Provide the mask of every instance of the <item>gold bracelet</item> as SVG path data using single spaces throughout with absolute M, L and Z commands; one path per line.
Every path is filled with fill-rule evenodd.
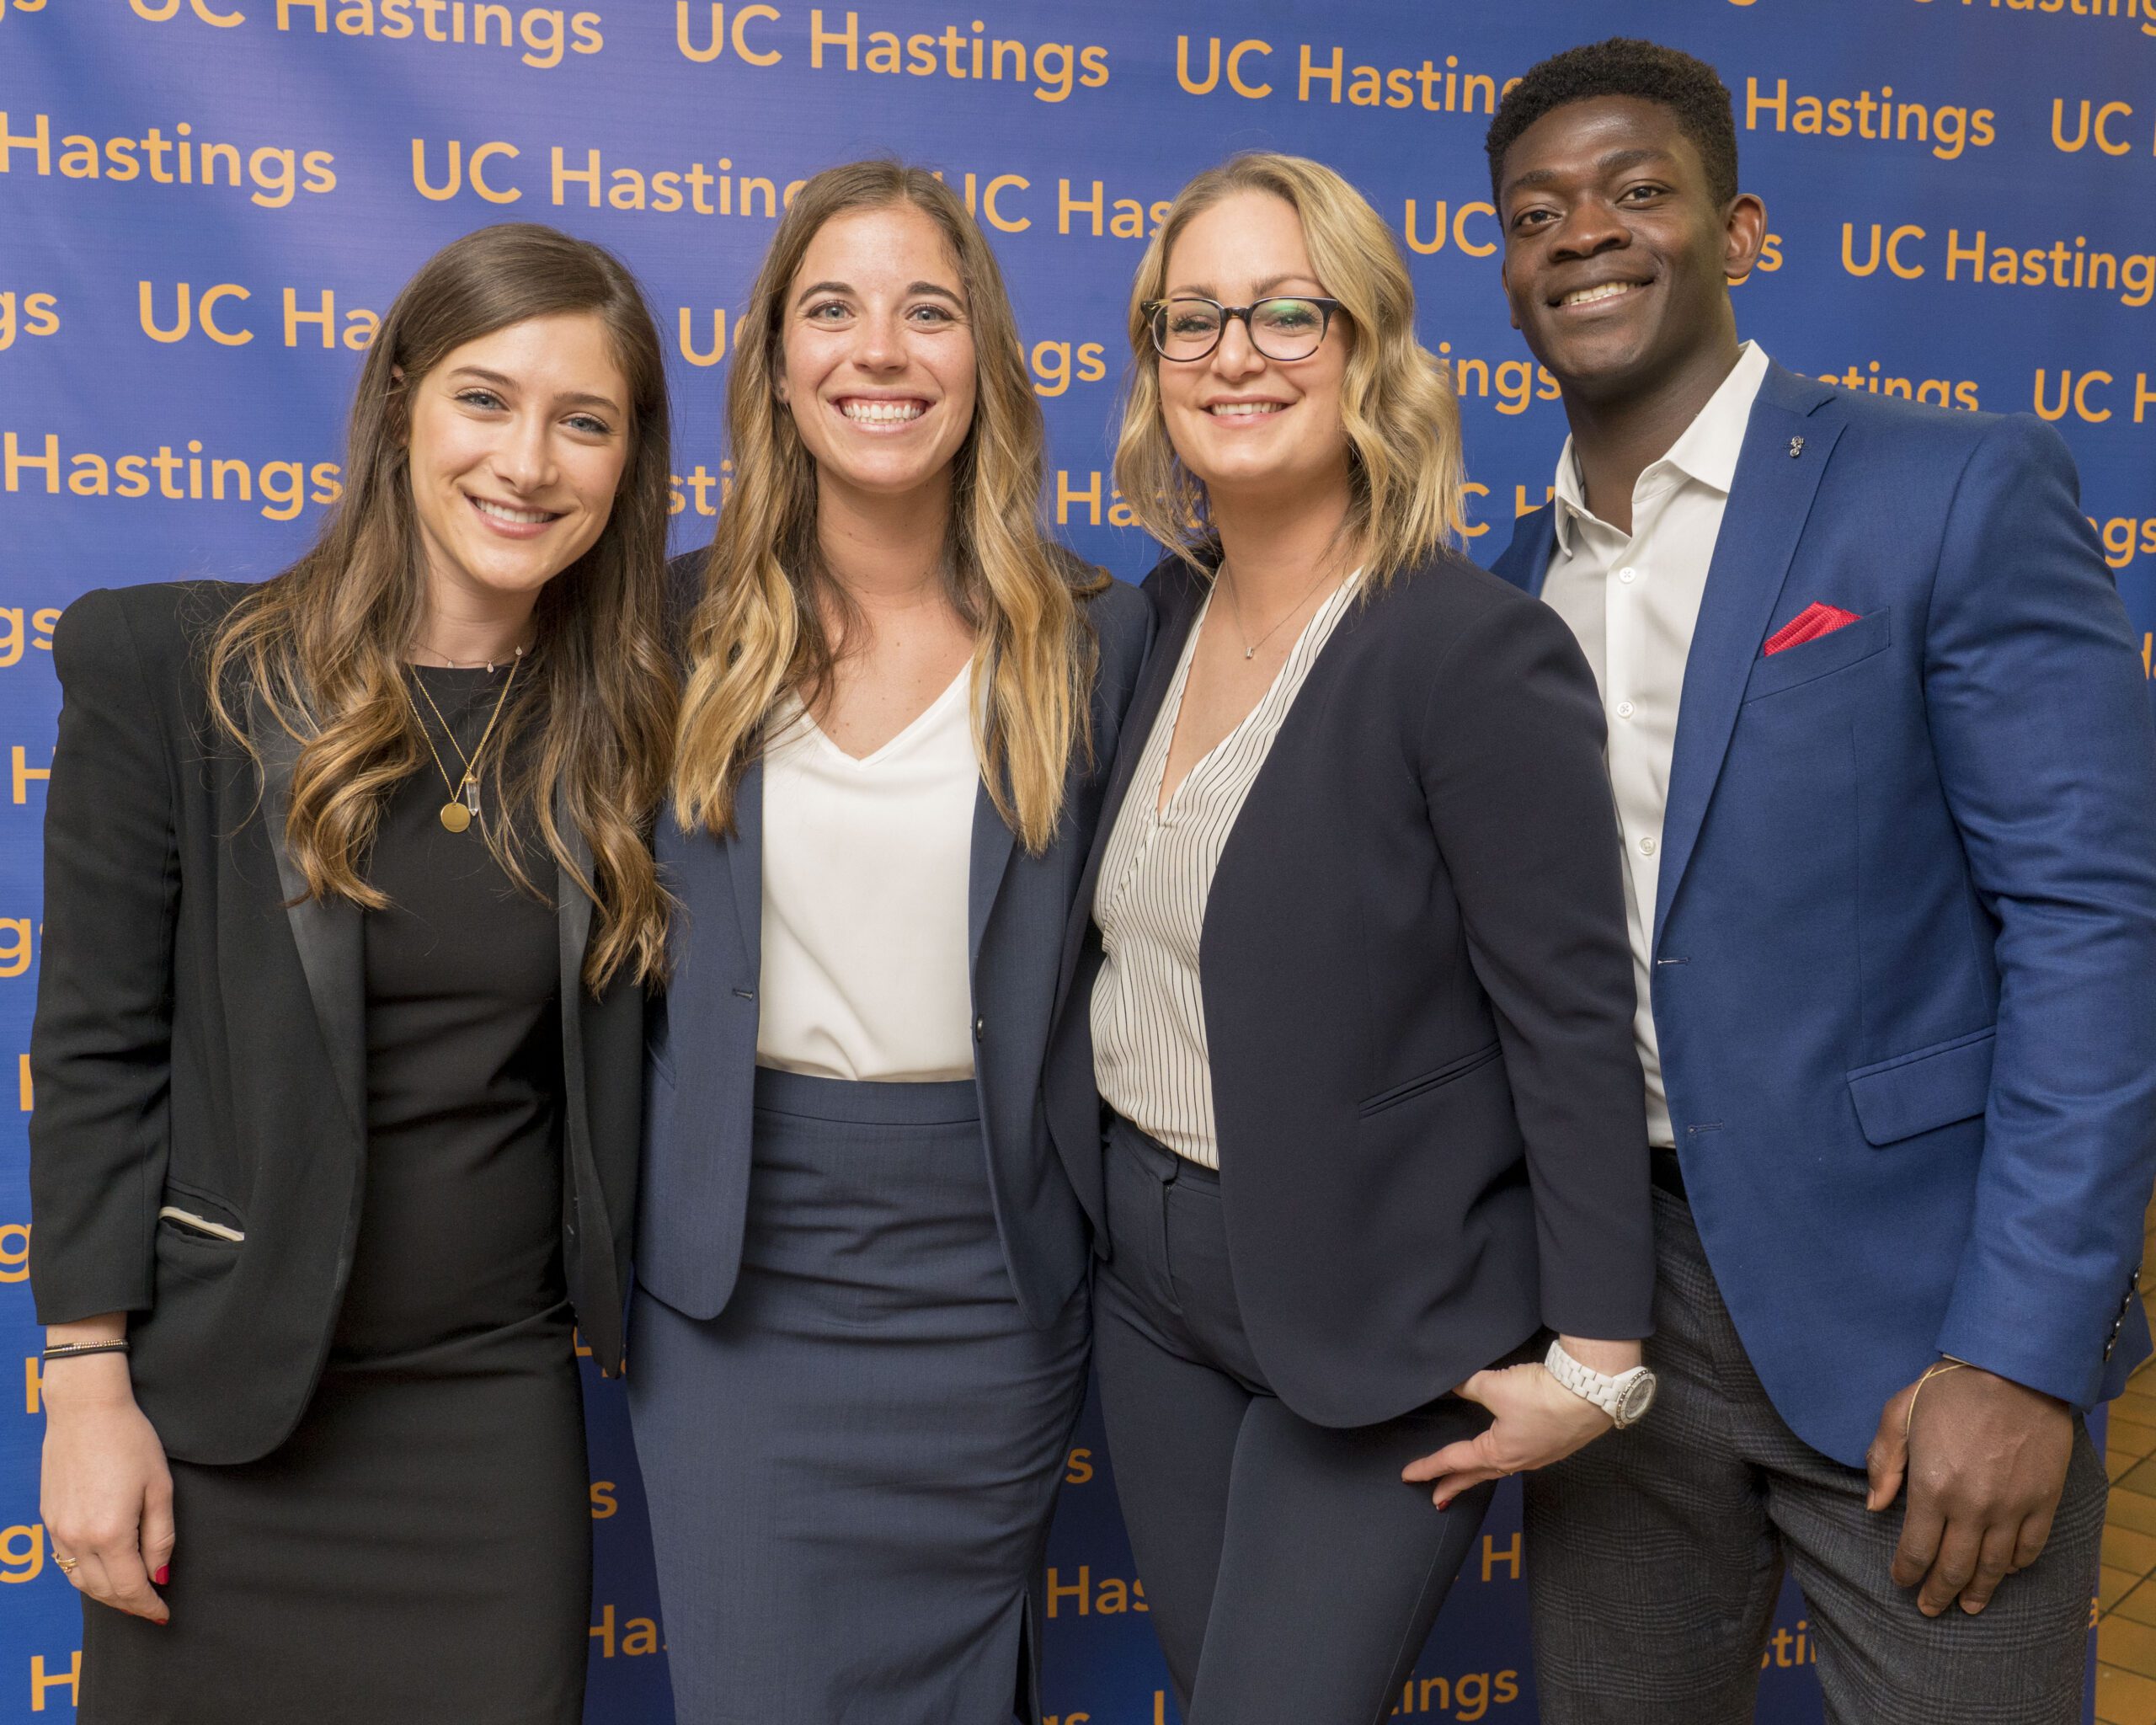
M 1912 1429 L 1915 1404 L 1923 1387 L 1934 1378 L 1965 1367 L 1967 1362 L 1949 1356 L 1936 1361 L 1928 1368 L 1917 1382 L 1905 1412 L 1904 1438 L 1906 1443 Z

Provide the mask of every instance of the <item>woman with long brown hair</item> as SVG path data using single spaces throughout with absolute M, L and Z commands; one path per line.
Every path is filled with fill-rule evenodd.
M 81 1718 L 100 1725 L 457 1718 L 573 1725 L 581 1717 L 590 1555 L 574 1321 L 604 1370 L 616 1370 L 639 1126 L 643 986 L 664 954 L 664 902 L 648 846 L 675 708 L 662 597 L 670 442 L 661 350 L 637 284 L 607 252 L 542 227 L 517 224 L 469 234 L 423 265 L 387 315 L 359 377 L 341 502 L 299 562 L 259 587 L 206 581 L 91 592 L 69 608 L 54 636 L 63 698 L 46 825 L 45 951 L 33 1042 L 32 1282 L 47 1331 L 43 1511 L 56 1562 L 85 1596 Z
M 654 1029 L 632 1413 L 650 1502 L 677 1712 L 684 1725 L 737 1719 L 993 1725 L 1033 1712 L 1031 1590 L 1082 1387 L 1088 1338 L 1086 1224 L 1039 1119 L 1039 1071 L 1077 873 L 1151 622 L 1143 599 L 1058 551 L 1037 528 L 1043 425 L 995 258 L 956 195 L 920 169 L 865 162 L 809 180 L 780 225 L 740 323 L 728 408 L 736 483 L 708 553 L 681 566 L 695 603 L 671 800 L 656 846 L 680 906 L 664 1018 Z

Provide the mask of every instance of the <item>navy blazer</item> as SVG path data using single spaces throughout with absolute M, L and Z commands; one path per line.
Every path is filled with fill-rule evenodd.
M 1562 622 L 1465 560 L 1441 555 L 1351 605 L 1314 663 L 1227 837 L 1207 899 L 1199 962 L 1231 1270 L 1246 1332 L 1273 1388 L 1301 1417 L 1335 1428 L 1375 1423 L 1432 1401 L 1547 1327 L 1598 1338 L 1638 1338 L 1649 1329 L 1652 1270 L 1643 1090 L 1630 1028 L 1635 1000 L 1614 812 L 1603 762 L 1604 727 L 1591 671 Z M 1161 633 L 1131 713 L 1070 932 L 1049 1082 L 1050 1124 L 1078 1193 L 1102 1226 L 1102 1114 L 1094 1082 L 1089 1002 L 1102 955 L 1091 910 L 1101 856 L 1207 590 L 1204 578 L 1171 557 L 1148 579 L 1161 606 Z
M 684 834 L 670 805 L 662 814 L 655 845 L 663 875 L 681 906 L 671 935 L 672 973 L 664 1000 L 651 1014 L 643 1194 L 634 1261 L 638 1287 L 690 1316 L 709 1320 L 724 1309 L 738 1275 L 750 1166 L 760 964 L 762 767 L 757 761 L 744 772 L 735 798 L 735 829 L 723 841 L 702 830 Z M 983 787 L 977 798 L 970 856 L 969 936 L 979 1102 L 994 1207 L 1014 1292 L 1031 1322 L 1049 1327 L 1083 1278 L 1087 1260 L 1084 1216 L 1048 1140 L 1038 1099 L 1040 1072 L 1063 937 L 1123 718 L 1154 632 L 1152 606 L 1133 585 L 1117 581 L 1087 602 L 1100 649 L 1091 706 L 1092 761 L 1073 761 L 1058 836 L 1038 858 L 1019 846 Z
M 1945 412 L 1833 388 L 1772 366 L 1751 414 L 1685 670 L 1659 866 L 1651 988 L 1661 1059 L 1690 1203 L 1718 1281 L 1764 1386 L 1798 1435 L 1844 1463 L 1860 1466 L 1885 1401 L 1945 1352 L 2082 1407 L 2113 1394 L 2150 1345 L 2134 1286 L 2156 1157 L 2156 733 L 2135 638 L 2078 500 L 2075 468 L 2062 440 L 2033 419 Z M 1555 542 L 1549 505 L 1522 520 L 1497 573 L 1539 594 Z M 1857 613 L 1862 621 L 1770 655 L 1766 638 L 1815 602 Z

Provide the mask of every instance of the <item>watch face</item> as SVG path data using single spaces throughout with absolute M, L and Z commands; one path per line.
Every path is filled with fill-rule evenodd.
M 1657 1391 L 1657 1379 L 1652 1371 L 1641 1370 L 1627 1387 L 1621 1398 L 1618 1422 L 1620 1425 L 1628 1426 L 1636 1422 L 1645 1415 L 1654 1400 Z

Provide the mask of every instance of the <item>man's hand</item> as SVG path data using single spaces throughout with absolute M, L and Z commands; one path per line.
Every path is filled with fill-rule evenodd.
M 2034 1562 L 2047 1544 L 2072 1454 L 2073 1412 L 2061 1402 L 1974 1366 L 1956 1365 L 1902 1390 L 1887 1402 L 1868 1454 L 1868 1510 L 1884 1511 L 1908 1483 L 1905 1523 L 1890 1573 L 1898 1587 L 1921 1586 L 1916 1603 L 1925 1616 L 1938 1616 L 1957 1600 L 1967 1614 L 1983 1611 L 2003 1578 Z

